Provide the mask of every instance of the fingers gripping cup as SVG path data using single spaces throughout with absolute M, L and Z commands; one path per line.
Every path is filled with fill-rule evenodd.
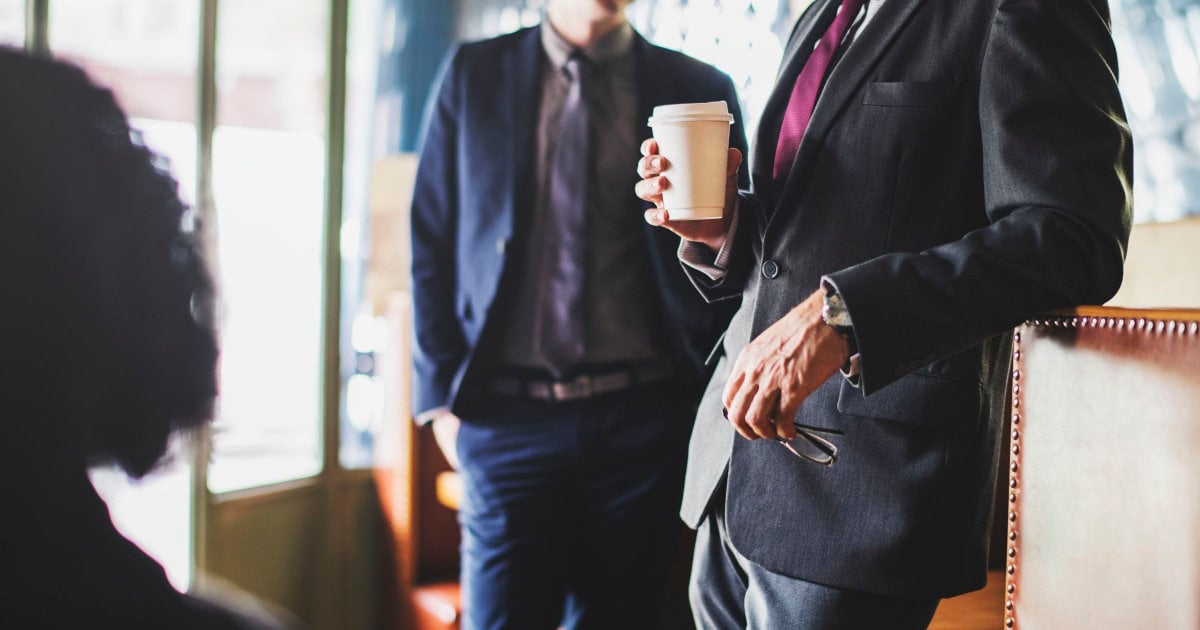
M 670 165 L 662 172 L 671 184 L 663 193 L 663 202 L 671 220 L 687 220 L 718 219 L 722 217 L 725 200 L 726 182 L 726 171 L 730 126 L 734 121 L 725 101 L 663 105 L 655 107 L 648 122 L 661 153 Z

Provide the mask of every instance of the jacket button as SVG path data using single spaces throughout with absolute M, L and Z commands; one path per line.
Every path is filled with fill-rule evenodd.
M 772 260 L 767 260 L 762 265 L 761 269 L 763 276 L 769 279 L 774 279 L 779 275 L 780 269 L 778 264 Z

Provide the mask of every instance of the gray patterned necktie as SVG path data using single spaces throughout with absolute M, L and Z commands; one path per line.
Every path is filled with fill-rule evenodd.
M 585 334 L 583 304 L 586 245 L 585 240 L 589 171 L 589 116 L 584 94 L 584 84 L 588 81 L 590 70 L 588 59 L 575 52 L 562 68 L 569 85 L 561 111 L 558 129 L 548 167 L 547 203 L 544 217 L 546 241 L 543 245 L 538 281 L 540 300 L 536 310 L 534 331 L 538 360 L 560 377 L 578 366 L 585 355 Z

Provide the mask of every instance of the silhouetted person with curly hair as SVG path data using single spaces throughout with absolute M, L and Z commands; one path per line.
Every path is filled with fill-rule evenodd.
M 216 391 L 217 343 L 208 316 L 213 288 L 194 235 L 183 228 L 187 212 L 159 158 L 140 143 L 109 91 L 94 86 L 78 68 L 0 48 L 0 420 L 0 628 L 274 628 L 274 622 L 174 591 L 160 566 L 117 532 L 86 474 L 89 466 L 114 463 L 135 479 L 147 474 L 163 459 L 172 436 L 191 432 L 210 420 Z

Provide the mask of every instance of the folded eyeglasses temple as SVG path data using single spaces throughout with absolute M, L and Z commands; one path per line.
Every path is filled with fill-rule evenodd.
M 831 466 L 837 458 L 838 449 L 832 442 L 803 427 L 797 427 L 797 437 L 802 438 L 818 450 L 825 454 L 826 458 L 817 458 L 797 450 L 785 439 L 777 437 L 774 439 L 795 455 L 803 459 L 825 466 Z

